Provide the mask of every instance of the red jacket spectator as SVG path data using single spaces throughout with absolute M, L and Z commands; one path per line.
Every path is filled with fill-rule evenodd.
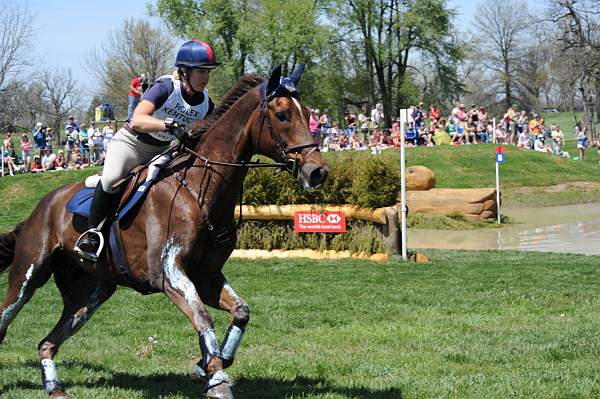
M 130 87 L 129 96 L 138 97 L 140 96 L 141 92 L 141 82 L 140 77 L 136 77 L 132 79 L 130 83 Z

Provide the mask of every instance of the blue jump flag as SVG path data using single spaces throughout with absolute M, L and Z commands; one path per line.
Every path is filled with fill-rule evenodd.
M 500 164 L 505 162 L 504 146 L 496 146 L 496 163 Z

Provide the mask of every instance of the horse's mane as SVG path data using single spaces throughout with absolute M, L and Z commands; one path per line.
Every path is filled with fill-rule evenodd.
M 257 74 L 246 74 L 240 78 L 237 82 L 221 99 L 219 105 L 214 108 L 212 113 L 207 117 L 201 127 L 192 126 L 190 132 L 191 135 L 196 139 L 203 135 L 214 123 L 230 109 L 233 104 L 249 91 L 260 84 L 264 82 L 266 78 Z

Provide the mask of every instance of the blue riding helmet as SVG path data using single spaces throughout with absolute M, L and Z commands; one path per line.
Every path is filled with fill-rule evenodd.
M 214 49 L 208 44 L 197 39 L 193 39 L 182 44 L 177 54 L 176 59 L 175 66 L 179 68 L 204 68 L 211 69 L 221 64 L 220 62 L 217 62 Z

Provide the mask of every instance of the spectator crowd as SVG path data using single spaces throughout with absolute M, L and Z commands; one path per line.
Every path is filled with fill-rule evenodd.
M 502 116 L 494 121 L 485 107 L 472 104 L 468 110 L 463 103 L 457 103 L 447 116 L 434 104 L 427 109 L 422 102 L 408 109 L 404 131 L 405 146 L 464 145 L 487 143 L 513 145 L 527 149 L 570 157 L 564 150 L 565 135 L 557 124 L 548 125 L 538 113 L 529 114 L 513 105 Z M 78 169 L 103 162 L 106 147 L 115 133 L 111 120 L 104 122 L 102 128 L 97 127 L 95 122 L 78 124 L 71 115 L 65 123 L 61 148 L 53 148 L 55 140 L 53 129 L 40 122 L 36 123 L 31 132 L 18 135 L 9 132 L 5 133 L 1 153 L 4 174 L 13 175 L 18 172 L 30 172 L 37 173 L 51 171 Z M 310 109 L 309 128 L 315 142 L 319 143 L 321 151 L 368 150 L 375 154 L 386 148 L 399 148 L 402 142 L 400 117 L 395 119 L 390 129 L 384 129 L 384 117 L 382 104 L 378 103 L 371 109 L 363 105 L 358 114 L 348 110 L 339 121 L 334 119 L 328 109 Z M 584 160 L 586 148 L 591 145 L 586 127 L 579 123 L 574 128 L 574 134 L 577 141 L 578 159 Z M 600 154 L 600 137 L 593 144 Z
M 565 156 L 570 156 L 563 149 L 565 141 L 564 134 L 558 125 L 548 125 L 538 113 L 529 114 L 515 105 L 511 106 L 499 119 L 491 117 L 485 107 L 472 104 L 468 110 L 463 103 L 457 103 L 448 115 L 443 115 L 441 110 L 433 104 L 428 110 L 422 103 L 408 108 L 404 132 L 404 141 L 406 146 L 465 145 L 488 143 L 515 145 L 523 148 Z M 328 109 L 312 109 L 309 122 L 311 134 L 323 151 L 366 150 L 376 153 L 385 148 L 397 148 L 401 146 L 401 120 L 397 117 L 389 130 L 383 128 L 384 117 L 382 104 L 378 103 L 370 110 L 364 106 L 357 115 L 350 111 L 344 112 L 343 119 L 339 121 L 333 120 Z M 589 143 L 585 127 L 578 123 L 575 127 L 575 132 L 578 142 L 579 158 L 583 159 Z
M 72 116 L 67 119 L 64 129 L 62 146 L 58 148 L 53 147 L 56 142 L 52 128 L 48 127 L 41 122 L 36 123 L 30 134 L 24 133 L 17 136 L 10 132 L 5 132 L 1 153 L 3 165 L 3 173 L 11 176 L 18 172 L 27 173 L 38 173 L 52 171 L 79 169 L 95 164 L 101 164 L 104 158 L 106 146 L 112 139 L 115 132 L 111 121 L 107 121 L 101 130 L 94 121 L 89 124 L 78 124 Z

